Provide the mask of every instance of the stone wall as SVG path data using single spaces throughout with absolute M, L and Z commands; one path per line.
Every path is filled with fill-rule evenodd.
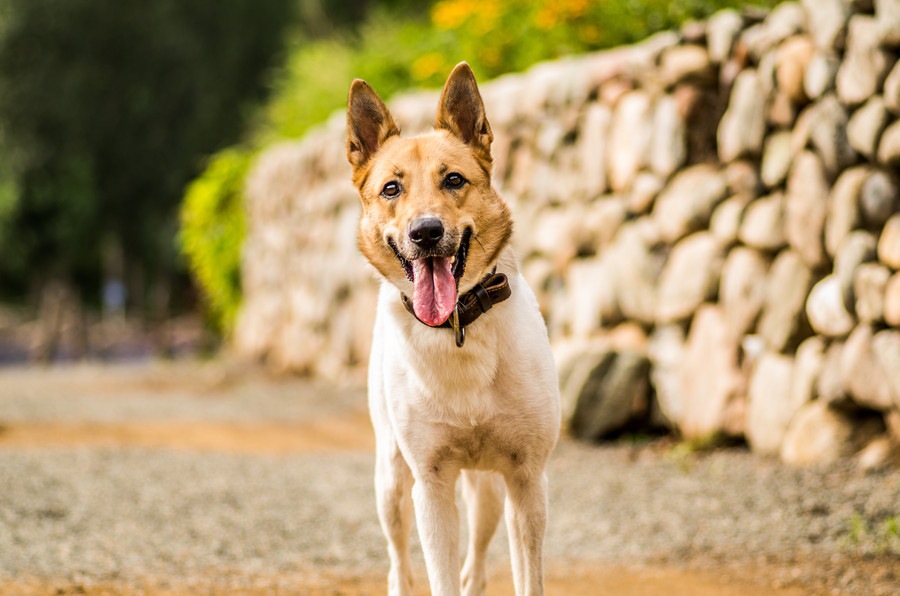
M 511 205 L 516 222 L 515 243 L 524 273 L 537 293 L 556 350 L 567 416 L 573 434 L 591 439 L 649 425 L 665 425 L 696 441 L 718 436 L 745 437 L 754 450 L 798 463 L 826 460 L 863 449 L 863 461 L 883 461 L 900 435 L 900 230 L 897 167 L 900 163 L 900 1 L 811 0 L 781 4 L 767 15 L 726 12 L 633 46 L 540 65 L 481 85 L 494 134 L 495 184 Z M 376 290 L 374 276 L 355 249 L 355 228 L 359 207 L 344 154 L 344 114 L 300 140 L 264 152 L 247 182 L 249 229 L 244 261 L 245 303 L 234 338 L 237 350 L 284 369 L 335 378 L 363 368 L 369 346 Z M 404 133 L 425 130 L 434 120 L 438 94 L 427 91 L 398 98 L 389 104 Z

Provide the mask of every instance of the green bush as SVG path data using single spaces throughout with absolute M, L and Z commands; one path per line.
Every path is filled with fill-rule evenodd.
M 407 88 L 438 88 L 454 65 L 466 59 L 481 81 L 525 69 L 539 61 L 631 43 L 662 30 L 674 28 L 688 20 L 704 18 L 720 9 L 747 5 L 742 0 L 602 0 L 439 0 L 432 5 L 428 15 L 402 16 L 385 10 L 373 12 L 354 33 L 309 43 L 299 43 L 276 82 L 273 97 L 264 113 L 261 141 L 296 137 L 344 106 L 350 82 L 356 77 L 366 79 L 385 99 Z M 756 0 L 756 5 L 773 6 L 780 0 Z
M 188 260 L 190 269 L 201 289 L 209 322 L 218 331 L 227 334 L 232 328 L 241 301 L 240 261 L 242 244 L 245 236 L 245 217 L 243 209 L 243 184 L 254 154 L 244 149 L 232 148 L 217 153 L 210 161 L 202 175 L 189 185 L 181 210 L 181 247 Z
M 400 91 L 416 88 L 438 88 L 456 63 L 466 59 L 482 82 L 507 72 L 522 71 L 538 61 L 630 43 L 695 18 L 704 18 L 719 9 L 746 5 L 739 0 L 603 0 L 437 0 L 425 14 L 415 15 L 397 8 L 374 10 L 355 31 L 344 31 L 326 39 L 297 42 L 273 84 L 273 93 L 250 136 L 257 150 L 280 139 L 296 138 L 344 107 L 350 83 L 354 77 L 366 79 L 385 100 Z M 216 157 L 198 182 L 208 196 L 231 197 L 241 189 L 234 179 L 212 170 L 233 159 L 231 149 Z M 209 259 L 200 264 L 189 255 L 194 271 L 220 268 L 228 274 L 208 271 L 202 275 L 215 279 L 236 275 L 236 258 L 218 265 Z M 216 215 L 243 218 L 241 209 L 218 211 L 204 211 L 208 218 L 198 222 L 213 229 Z M 208 286 L 205 276 L 197 279 L 214 306 L 222 289 Z M 220 254 L 231 259 L 231 252 L 194 247 L 195 252 L 210 258 Z M 184 235 L 200 243 L 207 235 L 188 229 Z M 222 228 L 243 230 L 243 224 L 220 222 Z M 755 4 L 771 7 L 780 0 L 757 0 Z M 231 318 L 213 316 L 227 327 Z M 228 189 L 214 189 L 216 183 L 228 184 Z M 239 294 L 228 294 L 228 300 L 239 300 Z M 232 319 L 235 306 L 228 302 Z

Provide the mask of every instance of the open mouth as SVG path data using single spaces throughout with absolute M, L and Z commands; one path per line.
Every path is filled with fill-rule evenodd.
M 407 278 L 414 284 L 412 300 L 416 316 L 425 323 L 432 326 L 439 326 L 449 318 L 455 308 L 457 300 L 458 284 L 464 274 L 472 233 L 470 229 L 466 229 L 461 239 L 459 247 L 455 255 L 449 257 L 436 255 L 427 256 L 412 260 L 402 257 L 392 239 L 388 242 L 403 268 Z

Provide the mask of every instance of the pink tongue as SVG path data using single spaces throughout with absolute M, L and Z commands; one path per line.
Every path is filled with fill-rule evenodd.
M 413 307 L 417 317 L 428 325 L 437 326 L 445 322 L 451 315 L 455 307 L 457 299 L 457 292 L 456 283 L 451 271 L 450 259 L 445 257 L 427 257 L 413 261 L 414 277 Z

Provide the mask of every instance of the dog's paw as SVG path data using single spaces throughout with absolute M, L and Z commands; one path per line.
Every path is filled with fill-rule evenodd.
M 477 573 L 472 566 L 466 565 L 461 574 L 462 596 L 484 596 L 486 589 L 486 578 L 484 572 Z

